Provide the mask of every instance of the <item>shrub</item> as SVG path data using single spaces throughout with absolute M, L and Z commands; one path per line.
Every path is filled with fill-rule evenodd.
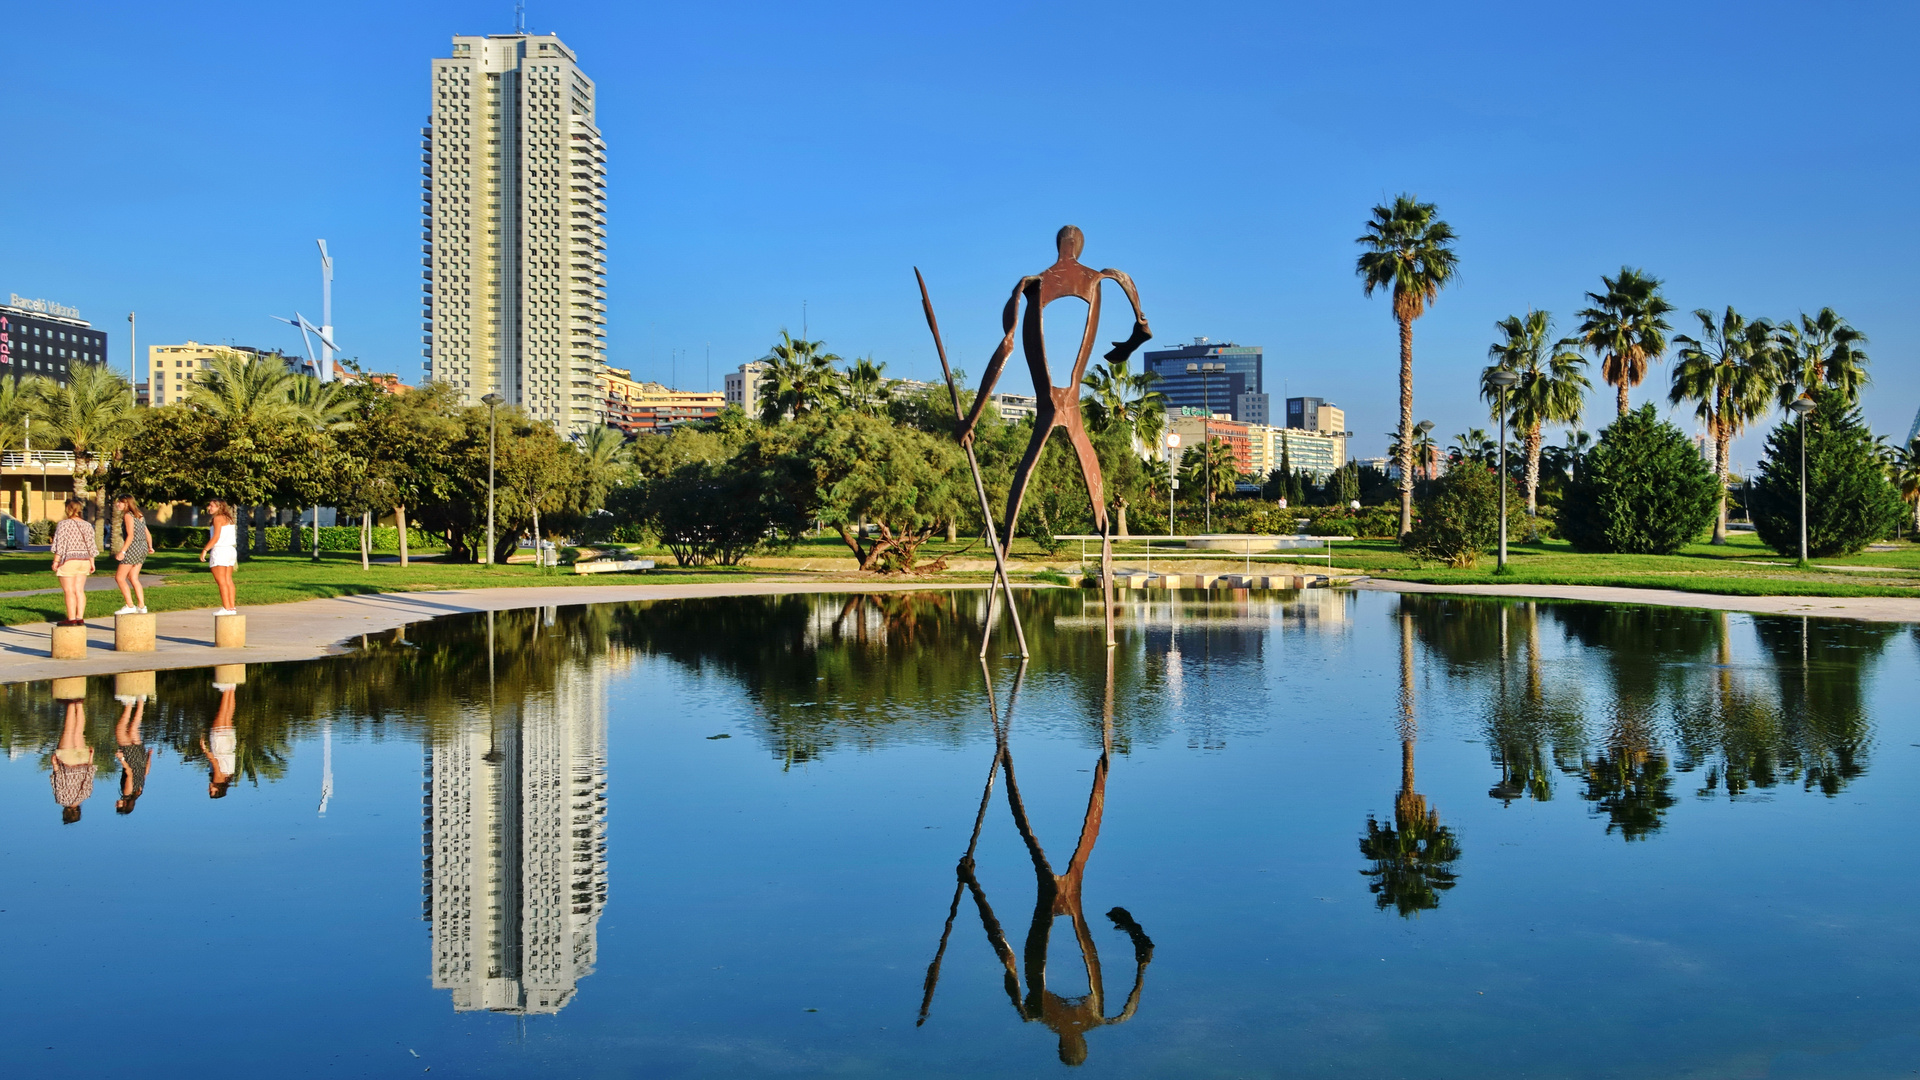
M 1675 425 L 1659 419 L 1651 403 L 1616 420 L 1601 432 L 1597 445 L 1583 459 L 1561 500 L 1556 528 L 1578 551 L 1666 555 L 1699 538 L 1711 525 L 1717 512 L 1719 482 L 1693 442 Z
M 30 522 L 27 526 L 28 542 L 31 545 L 49 545 L 51 541 L 54 523 L 50 521 L 42 520 Z
M 1809 555 L 1822 557 L 1859 552 L 1870 542 L 1892 535 L 1906 512 L 1899 493 L 1887 476 L 1861 414 L 1834 391 L 1820 391 L 1815 393 L 1816 409 L 1806 417 L 1807 534 Z M 1798 556 L 1800 516 L 1800 424 L 1790 418 L 1776 427 L 1767 440 L 1767 456 L 1753 486 L 1751 514 L 1761 540 L 1777 552 Z
M 1498 480 L 1490 469 L 1465 463 L 1454 468 L 1432 485 L 1430 493 L 1421 500 L 1414 528 L 1402 540 L 1403 549 L 1418 559 L 1444 562 L 1453 568 L 1471 568 L 1484 552 L 1498 543 L 1500 517 Z M 1524 520 L 1524 500 L 1508 481 L 1509 539 L 1518 536 Z

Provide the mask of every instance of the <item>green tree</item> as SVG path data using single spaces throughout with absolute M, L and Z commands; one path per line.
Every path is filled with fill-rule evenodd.
M 31 406 L 37 432 L 42 430 L 75 455 L 74 478 L 76 498 L 94 501 L 96 543 L 104 547 L 106 520 L 103 491 L 93 492 L 93 480 L 135 428 L 135 405 L 131 386 L 120 375 L 100 364 L 73 364 L 65 386 L 45 379 L 34 384 Z
M 884 375 L 886 363 L 875 363 L 870 355 L 855 360 L 846 371 L 844 379 L 846 399 L 852 408 L 867 415 L 879 415 L 885 412 L 892 395 L 892 384 Z
M 14 450 L 24 447 L 27 420 L 33 415 L 36 394 L 35 383 L 31 379 L 0 375 L 0 450 Z
M 798 452 L 812 473 L 817 501 L 811 515 L 837 531 L 864 571 L 918 572 L 917 551 L 955 516 L 972 483 L 956 443 L 878 418 L 857 415 L 818 420 L 804 427 Z M 862 525 L 870 525 L 878 535 L 864 535 Z
M 1865 370 L 1870 360 L 1863 348 L 1869 343 L 1865 335 L 1852 327 L 1830 307 L 1823 307 L 1815 316 L 1801 314 L 1797 322 L 1789 320 L 1775 328 L 1774 346 L 1777 351 L 1777 399 L 1782 410 L 1798 397 L 1823 386 L 1838 391 L 1847 404 L 1858 404 L 1860 390 L 1871 381 Z
M 1913 508 L 1913 521 L 1916 538 L 1920 538 L 1920 437 L 1916 437 L 1906 447 L 1893 449 L 1888 464 L 1890 481 L 1894 484 L 1904 502 Z
M 1669 398 L 1673 404 L 1694 401 L 1696 415 L 1707 427 L 1715 445 L 1714 471 L 1720 488 L 1712 538 L 1713 544 L 1727 544 L 1727 497 L 1731 442 L 1745 427 L 1767 411 L 1771 391 L 1778 379 L 1772 324 L 1764 319 L 1748 320 L 1729 306 L 1717 320 L 1709 309 L 1698 309 L 1693 313 L 1701 328 L 1700 338 L 1678 334 L 1673 340 L 1679 346 Z
M 1122 428 L 1137 450 L 1157 445 L 1164 426 L 1166 402 L 1165 395 L 1154 387 L 1162 380 L 1157 372 L 1143 371 L 1136 375 L 1130 373 L 1128 360 L 1116 363 L 1101 363 L 1083 379 L 1083 385 L 1092 393 L 1082 398 L 1082 406 L 1090 431 L 1101 432 L 1115 426 Z
M 843 379 L 833 365 L 841 359 L 837 355 L 823 351 L 825 342 L 793 339 L 787 331 L 781 330 L 781 338 L 762 359 L 768 365 L 758 387 L 763 422 L 774 423 L 785 417 L 800 418 L 810 413 L 835 406 L 843 401 L 845 390 Z
M 1821 557 L 1859 552 L 1870 542 L 1892 535 L 1905 511 L 1899 491 L 1888 477 L 1870 431 L 1842 388 L 1823 388 L 1811 393 L 1816 407 L 1803 421 L 1787 418 L 1768 436 L 1767 453 L 1752 489 L 1750 512 L 1761 540 L 1777 552 L 1795 555 L 1799 552 L 1801 431 L 1804 422 L 1806 450 L 1806 510 L 1808 554 Z
M 1623 267 L 1615 278 L 1603 277 L 1603 292 L 1585 294 L 1594 305 L 1576 313 L 1583 319 L 1576 335 L 1582 346 L 1602 360 L 1602 379 L 1616 388 L 1619 416 L 1629 415 L 1629 389 L 1643 381 L 1651 362 L 1658 359 L 1666 350 L 1666 332 L 1671 328 L 1665 317 L 1674 310 L 1660 291 L 1662 282 L 1637 269 Z
M 1512 484 L 1484 465 L 1468 462 L 1452 468 L 1434 484 L 1420 503 L 1420 515 L 1413 530 L 1401 537 L 1402 548 L 1418 559 L 1442 562 L 1454 568 L 1472 568 L 1483 554 L 1497 542 L 1500 523 L 1500 483 Z M 1515 531 L 1522 512 L 1516 491 L 1509 494 L 1509 530 Z
M 1183 450 L 1180 466 L 1182 492 L 1189 493 L 1188 497 L 1196 501 L 1215 501 L 1218 497 L 1230 496 L 1235 492 L 1239 479 L 1236 459 L 1230 444 L 1226 440 L 1216 437 L 1209 437 L 1205 448 L 1189 446 Z
M 1399 327 L 1400 361 L 1400 422 L 1397 443 L 1400 458 L 1401 534 L 1412 530 L 1414 424 L 1413 419 L 1413 324 L 1435 300 L 1439 291 L 1453 280 L 1457 270 L 1457 254 L 1451 249 L 1457 235 L 1438 215 L 1435 204 L 1420 202 L 1411 194 L 1402 194 L 1389 206 L 1374 206 L 1365 234 L 1355 241 L 1367 249 L 1357 259 L 1356 268 L 1368 297 L 1378 288 L 1390 289 L 1393 315 Z
M 1675 426 L 1659 418 L 1651 404 L 1622 416 L 1602 431 L 1598 442 L 1576 470 L 1560 506 L 1559 530 L 1579 551 L 1670 555 L 1706 532 L 1715 515 L 1721 485 L 1690 439 Z
M 1520 435 L 1524 449 L 1527 516 L 1531 519 L 1537 516 L 1543 429 L 1546 424 L 1578 425 L 1590 383 L 1583 371 L 1587 361 L 1575 350 L 1573 340 L 1551 340 L 1552 320 L 1548 312 L 1531 310 L 1524 317 L 1510 316 L 1495 325 L 1502 337 L 1488 348 L 1488 357 L 1494 362 L 1482 372 L 1482 395 L 1497 411 L 1502 393 L 1490 380 L 1495 371 L 1511 371 L 1521 380 L 1505 392 L 1510 423 Z

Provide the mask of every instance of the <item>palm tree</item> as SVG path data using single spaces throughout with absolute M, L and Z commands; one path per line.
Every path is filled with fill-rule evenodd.
M 630 467 L 631 459 L 628 441 L 618 429 L 603 426 L 592 429 L 581 439 L 578 447 L 582 456 L 581 477 L 586 489 L 584 505 L 596 509 L 600 508 L 609 490 L 619 482 Z
M 1238 464 L 1231 447 L 1224 439 L 1214 437 L 1208 439 L 1204 450 L 1198 447 L 1189 447 L 1181 457 L 1182 489 L 1201 493 L 1211 503 L 1215 496 L 1232 495 L 1239 480 Z M 1212 491 L 1207 490 L 1210 478 Z
M 70 368 L 68 381 L 64 386 L 45 379 L 33 383 L 31 411 L 36 421 L 75 456 L 74 483 L 75 498 L 88 499 L 91 477 L 131 431 L 136 413 L 132 387 L 119 374 L 101 364 L 76 364 Z M 105 515 L 102 507 L 95 520 L 96 543 L 104 544 Z
M 1863 350 L 1869 339 L 1852 327 L 1830 307 L 1824 307 L 1814 316 L 1801 314 L 1797 324 L 1791 321 L 1778 325 L 1775 335 L 1779 371 L 1778 402 L 1783 410 L 1802 394 L 1824 386 L 1839 390 L 1849 405 L 1857 404 L 1860 390 L 1870 381 L 1865 369 L 1870 360 Z
M 1905 448 L 1893 448 L 1889 456 L 1889 473 L 1903 500 L 1915 509 L 1914 523 L 1916 538 L 1920 538 L 1920 437 L 1915 437 Z
M 10 450 L 23 446 L 25 433 L 25 422 L 32 414 L 36 392 L 30 379 L 9 376 L 0 376 L 0 449 Z
M 1711 543 L 1726 545 L 1731 442 L 1746 426 L 1766 412 L 1772 388 L 1778 381 L 1773 325 L 1765 319 L 1748 320 L 1729 306 L 1717 320 L 1710 310 L 1698 309 L 1693 313 L 1701 328 L 1700 338 L 1679 334 L 1673 339 L 1679 347 L 1669 397 L 1675 405 L 1687 400 L 1696 404 L 1696 416 L 1705 423 L 1715 445 L 1715 471 L 1722 490 Z
M 1438 458 L 1438 446 L 1432 438 L 1430 431 L 1415 429 L 1412 450 L 1412 460 L 1418 475 L 1424 479 L 1433 479 L 1435 475 L 1435 465 Z M 1398 459 L 1402 456 L 1402 445 L 1396 432 L 1388 432 L 1388 457 Z
M 233 424 L 300 422 L 304 411 L 295 404 L 292 397 L 297 376 L 287 370 L 279 358 L 270 354 L 257 356 L 232 352 L 222 352 L 213 357 L 206 369 L 198 373 L 187 401 L 189 406 Z
M 1141 444 L 1156 445 L 1164 421 L 1165 395 L 1153 387 L 1162 379 L 1158 373 L 1145 371 L 1133 376 L 1125 359 L 1116 364 L 1101 363 L 1082 382 L 1092 393 L 1081 400 L 1088 424 L 1095 432 L 1104 432 L 1113 424 L 1125 425 L 1137 450 Z
M 1420 202 L 1411 194 L 1402 194 L 1389 206 L 1374 206 L 1365 234 L 1355 241 L 1368 249 L 1357 259 L 1356 268 L 1368 297 L 1378 288 L 1390 288 L 1400 342 L 1400 421 L 1398 443 L 1400 449 L 1401 535 L 1411 531 L 1413 484 L 1413 365 L 1412 324 L 1436 298 L 1439 290 L 1454 280 L 1458 259 L 1451 246 L 1457 237 L 1449 225 L 1438 217 L 1435 204 Z
M 1577 313 L 1584 320 L 1577 333 L 1581 345 L 1602 359 L 1602 379 L 1617 388 L 1619 416 L 1625 416 L 1629 410 L 1629 390 L 1644 379 L 1650 363 L 1660 357 L 1666 349 L 1665 333 L 1672 328 L 1664 317 L 1675 310 L 1660 292 L 1662 282 L 1637 269 L 1623 267 L 1616 278 L 1602 277 L 1605 292 L 1585 294 L 1595 305 Z
M 1496 371 L 1506 370 L 1520 375 L 1520 381 L 1505 392 L 1510 424 L 1521 437 L 1525 464 L 1525 484 L 1529 519 L 1537 515 L 1543 425 L 1550 423 L 1577 424 L 1582 416 L 1585 393 L 1591 386 L 1583 370 L 1586 362 L 1570 340 L 1551 341 L 1551 316 L 1545 311 L 1529 311 L 1525 317 L 1510 316 L 1495 325 L 1504 338 L 1489 347 L 1488 356 L 1495 362 L 1482 372 L 1482 396 L 1497 408 L 1502 392 L 1489 380 Z
M 1491 467 L 1497 459 L 1498 445 L 1488 434 L 1485 429 L 1471 428 L 1468 432 L 1457 434 L 1454 438 L 1454 447 L 1448 451 L 1449 463 L 1453 465 L 1469 462 Z
M 877 415 L 884 410 L 891 397 L 891 382 L 884 377 L 885 362 L 875 363 L 870 356 L 857 359 L 848 369 L 845 376 L 845 390 L 849 402 L 856 410 L 869 415 Z
M 305 422 L 320 430 L 340 430 L 350 426 L 355 403 L 345 384 L 338 382 L 323 383 L 311 375 L 294 375 L 288 387 L 288 399 Z
M 781 341 L 773 346 L 763 360 L 768 366 L 762 377 L 759 389 L 763 420 L 771 424 L 786 416 L 797 418 L 839 402 L 844 394 L 841 374 L 832 366 L 841 359 L 837 355 L 821 351 L 825 342 L 793 339 L 787 331 L 781 330 Z

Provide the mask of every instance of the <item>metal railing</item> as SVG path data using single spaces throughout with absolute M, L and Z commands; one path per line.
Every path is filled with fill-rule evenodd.
M 1152 542 L 1163 541 L 1162 559 L 1170 561 L 1181 559 L 1226 559 L 1235 554 L 1240 554 L 1249 573 L 1252 559 L 1295 561 L 1303 559 L 1324 559 L 1330 570 L 1333 556 L 1333 541 L 1353 541 L 1353 536 L 1321 536 L 1301 534 L 1136 535 L 1110 538 L 1117 544 L 1144 543 L 1145 570 L 1151 573 Z M 1101 541 L 1100 535 L 1059 534 L 1055 540 L 1076 540 L 1081 542 L 1081 564 L 1083 571 L 1089 557 L 1087 543 Z M 1191 541 L 1228 546 L 1210 550 L 1186 548 Z M 1178 542 L 1184 551 L 1167 550 L 1163 543 Z M 1311 552 L 1312 547 L 1319 547 L 1321 551 Z M 1116 550 L 1115 555 L 1130 554 Z
M 71 451 L 12 451 L 0 453 L 0 468 L 20 468 L 50 466 L 58 466 L 70 468 L 75 464 L 75 454 Z

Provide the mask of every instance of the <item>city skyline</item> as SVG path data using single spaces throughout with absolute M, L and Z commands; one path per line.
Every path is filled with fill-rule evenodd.
M 937 373 L 907 278 L 916 262 L 927 272 L 957 364 L 978 371 L 991 345 L 1007 268 L 1024 266 L 1064 220 L 1087 229 L 1089 263 L 1134 268 L 1161 344 L 1203 335 L 1267 344 L 1272 392 L 1292 383 L 1346 404 L 1363 452 L 1383 444 L 1395 403 L 1377 385 L 1394 370 L 1394 331 L 1384 303 L 1360 296 L 1351 243 L 1369 206 L 1404 189 L 1436 202 L 1461 234 L 1462 278 L 1416 327 L 1416 409 L 1446 433 L 1485 423 L 1473 383 L 1498 317 L 1546 307 L 1565 332 L 1601 274 L 1632 264 L 1663 278 L 1678 309 L 1723 306 L 1777 319 L 1830 304 L 1872 337 L 1875 381 L 1865 405 L 1876 430 L 1900 435 L 1920 398 L 1903 301 L 1913 273 L 1896 259 L 1913 226 L 1884 227 L 1876 206 L 1911 173 L 1915 137 L 1894 103 L 1906 97 L 1895 43 L 1911 38 L 1915 13 L 1895 6 L 1836 10 L 1810 22 L 1786 6 L 1635 7 L 1599 31 L 1566 14 L 1519 9 L 1421 17 L 1444 73 L 1370 72 L 1357 54 L 1378 15 L 1280 12 L 1229 4 L 1199 15 L 1123 9 L 1084 28 L 1094 53 L 1139 56 L 1138 41 L 1269 78 L 1144 83 L 1030 129 L 1013 123 L 1050 42 L 1086 16 L 1065 10 L 1024 16 L 1032 34 L 1008 42 L 1006 13 L 874 18 L 866 9 L 629 12 L 614 5 L 535 6 L 528 21 L 592 58 L 641 40 L 688 43 L 603 75 L 599 106 L 618 216 L 609 223 L 608 363 L 666 381 L 674 351 L 713 349 L 712 383 L 804 320 L 842 356 L 873 355 L 899 377 Z M 402 370 L 417 353 L 418 242 L 407 222 L 423 105 L 418 66 L 454 34 L 506 32 L 512 12 L 442 4 L 400 11 L 345 4 L 320 12 L 249 12 L 217 4 L 168 14 L 99 3 L 35 12 L 31 26 L 50 47 L 14 59 L 0 79 L 17 113 L 53 120 L 71 160 L 10 171 L 0 184 L 9 205 L 39 208 L 0 238 L 0 289 L 56 299 L 115 332 L 128 309 L 141 312 L 140 343 L 232 340 L 297 349 L 297 337 L 267 317 L 317 298 L 311 240 L 326 235 L 338 261 L 336 300 L 342 349 L 375 370 Z M 285 39 L 340 60 L 335 76 L 234 94 L 221 81 L 133 78 L 138 57 L 200 41 L 222 55 L 263 54 Z M 1706 142 L 1726 131 L 1789 133 L 1809 151 L 1769 153 L 1730 172 Z M 999 162 L 1032 158 L 1100 181 L 1054 192 L 1006 187 Z M 736 54 L 777 46 L 819 57 L 804 78 L 731 62 Z M 1754 68 L 1743 60 L 1786 40 L 1810 58 L 1845 54 L 1850 62 Z M 204 169 L 206 153 L 257 144 L 267 151 L 259 168 Z M 1233 145 L 1233 169 L 1181 167 L 1194 145 Z M 1619 79 L 1640 87 L 1657 108 L 1620 109 L 1601 88 Z M 1414 91 L 1432 106 L 1400 126 L 1381 120 Z M 1641 146 L 1630 169 L 1606 165 L 1600 146 Z M 1634 398 L 1665 405 L 1663 361 Z M 1751 462 L 1767 424 L 1740 440 L 1735 459 Z M 1588 428 L 1608 419 L 1595 397 Z

